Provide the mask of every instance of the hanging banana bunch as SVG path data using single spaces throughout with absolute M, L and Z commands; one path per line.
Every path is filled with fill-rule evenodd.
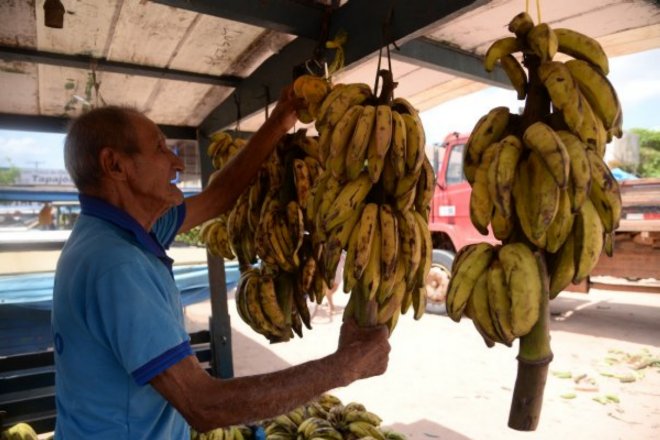
M 549 346 L 547 301 L 554 298 L 571 283 L 578 283 L 587 277 L 596 264 L 603 248 L 611 256 L 613 231 L 618 227 L 621 211 L 621 198 L 618 184 L 603 159 L 607 142 L 622 135 L 622 111 L 616 92 L 608 79 L 608 59 L 599 43 L 590 37 L 569 29 L 553 29 L 546 23 L 535 23 L 525 11 L 513 17 L 507 28 L 515 35 L 496 40 L 485 53 L 484 68 L 491 72 L 498 61 L 512 83 L 518 98 L 526 101 L 523 115 L 510 114 L 508 107 L 494 107 L 475 124 L 465 148 L 464 173 L 471 186 L 470 217 L 475 228 L 486 236 L 491 229 L 502 245 L 495 246 L 485 243 L 470 244 L 459 252 L 454 262 L 447 298 L 447 313 L 455 322 L 467 315 L 489 348 L 498 342 L 510 346 L 516 338 L 520 338 L 519 374 L 509 423 L 514 429 L 533 430 L 538 420 L 544 380 L 552 354 Z M 552 61 L 558 51 L 572 57 L 567 62 Z M 540 366 L 545 366 L 545 371 L 528 375 L 523 387 L 523 376 Z M 521 404 L 524 400 L 537 402 L 537 406 Z

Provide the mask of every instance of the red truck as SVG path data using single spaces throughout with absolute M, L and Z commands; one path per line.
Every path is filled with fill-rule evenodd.
M 481 235 L 471 223 L 469 212 L 471 188 L 463 174 L 463 161 L 464 147 L 470 134 L 454 133 L 447 135 L 443 143 L 434 147 L 431 159 L 436 173 L 436 188 L 431 204 L 429 223 L 434 245 L 433 264 L 427 280 L 427 311 L 434 313 L 444 313 L 444 302 L 454 257 L 457 251 L 467 244 L 484 241 L 498 243 L 490 230 L 487 236 Z M 612 258 L 603 255 L 591 275 L 604 275 L 632 280 L 651 278 L 660 279 L 660 178 L 627 180 L 620 183 L 622 195 L 623 209 L 621 224 L 615 235 L 615 252 Z M 586 279 L 582 284 L 569 287 L 574 291 L 587 292 L 593 283 Z

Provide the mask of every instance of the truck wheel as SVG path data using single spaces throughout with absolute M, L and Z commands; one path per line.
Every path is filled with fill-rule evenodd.
M 453 252 L 445 250 L 433 250 L 432 259 L 432 265 L 426 280 L 426 289 L 427 295 L 426 312 L 445 315 L 446 311 L 445 300 L 453 263 L 455 256 Z

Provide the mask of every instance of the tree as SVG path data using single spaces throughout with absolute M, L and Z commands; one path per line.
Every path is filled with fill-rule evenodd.
M 636 171 L 640 177 L 660 177 L 660 131 L 636 128 L 630 131 L 640 136 L 640 163 Z
M 14 184 L 20 175 L 20 171 L 18 167 L 14 166 L 10 159 L 6 158 L 9 166 L 0 168 L 0 186 L 9 186 Z

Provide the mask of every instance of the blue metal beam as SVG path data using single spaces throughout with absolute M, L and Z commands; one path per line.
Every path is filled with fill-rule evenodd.
M 445 73 L 486 83 L 494 86 L 512 89 L 511 84 L 501 66 L 497 65 L 491 73 L 486 72 L 483 66 L 483 58 L 468 52 L 442 44 L 427 38 L 418 38 L 401 46 L 400 50 L 392 50 L 390 55 L 394 58 L 427 68 L 441 71 Z

